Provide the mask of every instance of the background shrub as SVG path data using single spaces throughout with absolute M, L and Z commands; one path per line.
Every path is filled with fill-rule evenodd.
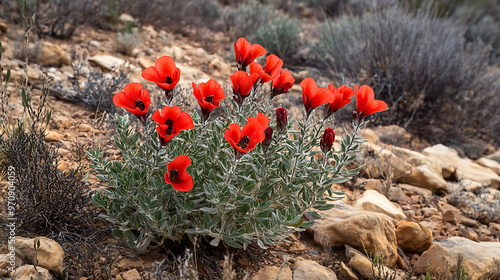
M 15 167 L 16 189 L 16 215 L 19 229 L 29 232 L 50 237 L 58 237 L 70 235 L 76 237 L 94 227 L 92 221 L 94 216 L 91 210 L 90 199 L 87 195 L 88 187 L 83 181 L 84 171 L 81 164 L 75 169 L 70 169 L 62 171 L 58 171 L 58 154 L 56 148 L 46 145 L 44 131 L 33 126 L 28 129 L 19 123 L 16 129 L 3 134 L 0 138 L 1 152 L 6 160 L 5 165 Z M 84 154 L 83 149 L 78 155 L 76 162 L 80 162 Z
M 257 32 L 261 28 L 267 24 L 273 19 L 277 17 L 277 13 L 272 6 L 263 4 L 260 1 L 252 0 L 235 8 L 227 7 L 222 14 L 223 30 L 231 34 L 232 39 L 236 39 L 240 37 L 249 36 Z
M 420 132 L 432 141 L 445 141 L 457 137 L 482 133 L 496 141 L 500 139 L 499 131 L 490 129 L 500 124 L 500 117 L 495 113 L 500 103 L 500 98 L 497 93 L 499 88 L 499 75 L 490 71 L 489 65 L 495 63 L 489 58 L 490 47 L 480 41 L 469 42 L 464 38 L 465 27 L 454 20 L 436 18 L 429 9 L 420 9 L 414 13 L 398 4 L 387 8 L 376 10 L 358 17 L 347 16 L 324 24 L 320 33 L 319 55 L 325 66 L 334 71 L 337 75 L 353 82 L 371 85 L 375 90 L 377 96 L 386 101 L 391 108 L 390 113 L 384 114 L 375 119 L 376 123 L 401 125 L 413 132 Z
M 258 29 L 257 32 L 253 35 L 252 42 L 260 44 L 270 53 L 272 53 L 282 58 L 287 58 L 287 62 L 293 61 L 295 55 L 299 49 L 298 36 L 300 32 L 300 26 L 297 20 L 285 16 L 273 20 Z
M 216 1 L 208 0 L 194 0 L 190 1 L 180 0 L 152 0 L 145 3 L 141 1 L 129 0 L 121 0 L 119 6 L 120 12 L 128 13 L 138 20 L 143 24 L 150 24 L 162 29 L 177 33 L 181 33 L 186 32 L 189 27 L 198 27 L 202 26 L 210 28 L 220 16 L 220 6 Z

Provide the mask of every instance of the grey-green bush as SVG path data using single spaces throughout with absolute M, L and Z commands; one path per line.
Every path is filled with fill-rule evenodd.
M 256 33 L 252 37 L 252 42 L 260 44 L 270 53 L 272 53 L 282 58 L 287 58 L 287 62 L 293 61 L 293 55 L 296 54 L 299 46 L 298 40 L 298 36 L 300 32 L 300 26 L 297 20 L 286 17 L 281 17 L 271 21 L 267 24 L 258 29 Z
M 375 121 L 380 124 L 399 124 L 414 132 L 419 132 L 431 141 L 443 141 L 462 136 L 476 136 L 480 133 L 497 142 L 500 141 L 500 132 L 491 128 L 500 126 L 500 118 L 496 112 L 500 104 L 500 98 L 497 93 L 500 88 L 500 75 L 490 71 L 490 47 L 480 41 L 469 43 L 464 37 L 465 27 L 453 20 L 436 18 L 428 8 L 412 12 L 404 6 L 396 5 L 367 13 L 358 18 L 346 16 L 324 24 L 321 29 L 320 42 L 318 46 L 318 61 L 334 71 L 337 75 L 356 83 L 367 84 L 373 87 L 377 96 L 387 102 L 391 109 L 389 113 L 381 115 Z

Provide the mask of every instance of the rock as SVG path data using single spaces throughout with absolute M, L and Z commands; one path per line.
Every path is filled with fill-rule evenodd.
M 397 220 L 405 220 L 406 216 L 400 206 L 394 204 L 390 201 L 383 195 L 377 191 L 373 190 L 366 190 L 363 195 L 363 197 L 357 200 L 354 206 L 358 210 L 374 212 L 381 213 L 385 214 Z
M 130 258 L 127 257 L 122 259 L 116 264 L 116 268 L 117 268 L 121 271 L 126 271 L 132 269 L 139 268 L 143 266 L 144 266 L 144 261 L 140 258 L 134 255 L 130 255 Z
M 356 271 L 365 278 L 370 279 L 391 279 L 389 278 L 381 277 L 379 270 L 377 268 L 373 267 L 373 263 L 371 259 L 364 255 L 360 252 L 352 248 L 348 248 L 346 245 L 346 257 L 350 258 L 349 265 L 352 269 Z M 395 273 L 393 271 L 381 263 L 381 269 L 382 275 L 391 275 Z M 378 257 L 380 255 L 375 255 L 376 256 Z
M 405 130 L 404 128 L 397 125 L 390 125 L 388 126 L 379 126 L 375 128 L 374 129 L 374 133 L 380 137 L 380 140 L 387 143 L 396 145 L 400 145 L 405 143 L 409 143 L 411 140 L 412 135 Z
M 129 22 L 135 23 L 136 21 L 131 15 L 124 13 L 120 14 L 120 15 L 118 19 L 119 23 L 124 24 L 122 25 L 126 25 Z
M 372 129 L 366 128 L 361 130 L 360 131 L 360 136 L 369 141 L 376 144 L 380 142 L 380 138 L 379 137 Z
M 151 39 L 156 39 L 157 35 L 158 37 L 158 32 L 155 30 L 153 26 L 149 25 L 145 26 L 143 26 L 141 27 L 141 31 L 145 33 Z
M 141 280 L 141 277 L 137 269 L 133 269 L 122 273 L 122 276 L 123 280 Z
M 365 257 L 360 255 L 355 255 L 349 262 L 349 266 L 356 271 L 362 276 L 369 279 L 372 279 L 373 275 L 372 274 L 372 263 L 369 259 Z
M 71 123 L 68 118 L 63 118 L 58 120 L 57 119 L 56 126 L 59 129 L 69 129 L 71 127 Z
M 5 20 L 0 19 L 0 33 L 3 35 L 7 32 L 8 28 L 7 22 L 6 24 L 4 21 Z
M 48 280 L 53 279 L 52 275 L 50 274 L 48 270 L 44 268 L 39 266 L 37 266 L 36 270 L 33 265 L 25 265 L 16 269 L 11 275 L 11 279 L 22 280 Z
M 92 64 L 96 65 L 102 69 L 102 70 L 109 71 L 119 68 L 121 65 L 126 64 L 126 61 L 122 59 L 109 55 L 95 55 L 97 56 L 90 57 L 89 56 L 88 61 Z
M 182 87 L 186 87 L 191 89 L 192 91 L 192 82 L 195 82 L 197 84 L 200 82 L 205 82 L 209 80 L 210 78 L 209 76 L 199 69 L 183 64 L 178 64 L 177 66 L 181 71 L 181 79 L 179 83 Z
M 432 195 L 432 191 L 427 189 L 422 188 L 415 186 L 407 184 L 398 184 L 398 186 L 404 190 L 408 191 L 421 195 L 425 197 L 431 197 Z
M 352 271 L 352 269 L 348 267 L 348 266 L 343 263 L 345 262 L 341 262 L 341 264 L 339 270 L 341 274 L 348 278 L 352 280 L 357 280 L 359 279 L 356 274 Z
M 317 262 L 309 260 L 301 260 L 295 262 L 292 267 L 293 271 L 293 280 L 336 280 L 337 278 L 334 272 L 330 269 L 326 267 L 319 265 Z
M 477 191 L 483 187 L 483 184 L 482 184 L 478 182 L 473 181 L 466 179 L 465 179 L 461 181 L 465 187 L 466 190 L 470 192 L 476 193 Z
M 64 256 L 64 252 L 61 246 L 56 242 L 48 238 L 44 237 L 36 237 L 40 242 L 40 246 L 36 253 L 36 257 L 38 261 L 38 266 L 48 269 L 51 272 L 57 275 L 62 276 L 63 268 L 62 268 Z M 34 243 L 35 239 L 31 239 L 20 237 L 16 237 L 16 244 L 15 251 L 17 256 L 24 261 L 28 263 L 33 264 L 35 255 Z
M 256 275 L 253 278 L 253 280 L 266 280 L 270 279 L 281 280 L 292 280 L 292 273 L 289 267 L 287 266 L 278 267 L 276 266 L 266 266 L 258 271 Z
M 480 164 L 480 165 L 491 169 L 495 172 L 500 175 L 500 162 L 496 161 L 492 159 L 486 158 L 483 157 L 475 161 L 476 163 Z
M 438 209 L 437 209 L 433 207 L 425 207 L 421 209 L 424 215 L 424 216 L 429 217 L 434 215 L 438 215 L 439 212 Z
M 405 194 L 400 187 L 396 186 L 394 187 L 390 186 L 389 191 L 388 198 L 393 201 L 402 202 L 407 200 L 407 198 Z
M 301 82 L 305 79 L 310 76 L 310 74 L 308 70 L 302 70 L 298 72 L 297 73 L 293 72 L 292 73 L 293 76 L 297 82 Z
M 177 46 L 172 46 L 174 47 L 165 47 L 161 50 L 160 55 L 161 56 L 169 56 L 173 58 L 176 63 L 182 62 L 186 54 L 184 50 Z M 180 68 L 178 65 L 176 66 Z M 181 72 L 182 74 L 182 70 L 181 68 Z
M 12 254 L 1 254 L 0 257 L 0 276 L 2 277 L 6 277 L 10 275 L 10 273 L 9 269 L 13 267 L 17 267 L 21 264 L 22 260 L 20 259 L 14 253 Z
M 46 133 L 45 137 L 45 141 L 50 142 L 60 142 L 62 138 L 62 135 L 55 131 L 53 131 L 47 130 Z
M 480 165 L 467 158 L 460 158 L 457 151 L 440 144 L 423 149 L 423 154 L 433 158 L 439 162 L 449 164 L 456 168 L 456 172 L 459 178 L 466 179 L 490 186 L 496 189 L 498 189 L 500 185 L 500 176 L 495 172 L 489 168 Z
M 447 262 L 449 266 L 448 271 L 456 265 L 459 255 L 464 255 L 462 264 L 467 269 L 469 277 L 471 274 L 473 279 L 486 278 L 489 272 L 494 274 L 489 276 L 490 280 L 500 276 L 495 260 L 498 260 L 500 253 L 500 242 L 475 242 L 466 238 L 454 236 L 442 241 L 435 241 L 431 248 L 422 254 L 418 260 L 414 268 L 414 272 L 418 274 L 423 274 L 426 270 L 426 266 L 429 261 L 432 264 L 430 268 L 431 272 L 435 275 L 440 271 L 441 275 L 446 271 Z
M 45 41 L 42 44 L 41 51 L 37 61 L 41 66 L 53 66 L 60 67 L 64 65 L 70 65 L 71 61 L 71 56 L 58 45 Z
M 222 75 L 231 75 L 231 66 L 219 57 L 218 56 L 216 57 L 210 61 L 209 66 L 209 68 L 217 71 Z
M 442 169 L 440 164 L 434 160 L 419 153 L 404 148 L 394 147 L 393 153 L 413 166 L 412 171 L 409 175 L 404 176 L 398 180 L 401 182 L 406 183 L 428 189 L 434 192 L 447 191 L 447 184 L 442 175 Z
M 93 130 L 93 127 L 91 125 L 84 123 L 85 124 L 80 124 L 79 128 L 80 130 L 85 132 L 89 132 Z
M 396 181 L 403 177 L 410 175 L 412 171 L 412 166 L 408 163 L 403 160 L 387 149 L 372 143 L 368 142 L 363 145 L 363 151 L 365 155 L 373 155 L 375 159 L 376 159 L 374 163 L 368 163 L 366 167 L 372 167 L 372 174 L 368 174 L 368 178 L 377 178 L 386 177 L 392 176 Z
M 493 153 L 486 156 L 485 158 L 494 160 L 500 163 L 500 150 L 497 150 L 497 151 Z
M 28 66 L 28 80 L 30 84 L 41 83 L 42 81 L 43 76 L 43 72 L 39 69 Z M 11 76 L 9 81 L 13 83 L 15 83 L 22 84 L 24 79 L 24 70 L 22 69 L 11 69 Z M 2 73 L 4 77 L 7 73 L 7 69 L 4 69 Z
M 411 253 L 415 253 L 419 254 L 430 248 L 432 244 L 433 238 L 432 231 L 428 228 L 420 224 L 415 222 L 406 221 L 402 221 L 397 224 L 396 230 L 397 244 L 403 251 Z
M 397 243 L 395 229 L 394 225 L 389 217 L 384 214 L 362 211 L 357 211 L 352 207 L 340 202 L 334 202 L 335 207 L 326 211 L 319 211 L 324 218 L 316 220 L 315 223 L 309 230 L 313 234 L 315 242 L 319 244 L 340 245 L 349 245 L 366 252 L 373 256 L 377 254 L 384 256 L 384 263 L 391 267 L 396 263 L 397 257 Z
M 138 60 L 139 65 L 144 69 L 155 65 L 155 62 L 152 61 L 147 58 L 142 57 L 141 56 Z

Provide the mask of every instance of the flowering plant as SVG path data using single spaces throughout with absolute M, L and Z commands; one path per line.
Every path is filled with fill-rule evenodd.
M 200 235 L 216 247 L 222 242 L 235 248 L 244 248 L 253 241 L 263 248 L 267 245 L 285 240 L 285 233 L 304 230 L 315 222 L 303 220 L 303 213 L 307 212 L 316 217 L 321 217 L 317 210 L 327 210 L 334 206 L 326 202 L 342 198 L 343 193 L 332 189 L 332 184 L 345 182 L 357 173 L 358 169 L 346 170 L 345 166 L 355 159 L 359 144 L 364 141 L 356 136 L 366 116 L 387 109 L 383 102 L 374 100 L 373 92 L 367 85 L 355 90 L 345 86 L 335 89 L 331 84 L 329 88 L 319 88 L 311 77 L 302 81 L 304 107 L 302 120 L 289 121 L 285 108 L 274 109 L 273 96 L 287 93 L 295 81 L 289 71 L 281 69 L 283 62 L 276 55 L 269 55 L 264 68 L 253 60 L 267 52 L 261 46 L 248 43 L 243 37 L 235 45 L 238 72 L 231 76 L 234 97 L 224 100 L 226 94 L 214 79 L 191 87 L 201 109 L 188 114 L 175 105 L 173 90 L 180 73 L 172 59 L 163 57 L 157 60 L 155 67 L 144 70 L 143 76 L 165 91 L 167 106 L 151 114 L 148 110 L 150 103 L 149 93 L 138 84 L 127 85 L 123 92 L 117 93 L 114 99 L 116 105 L 124 108 L 136 116 L 142 123 L 131 124 L 129 117 L 116 115 L 118 135 L 113 138 L 124 159 L 111 162 L 100 149 L 88 152 L 94 169 L 99 173 L 98 178 L 110 184 L 107 188 L 96 191 L 92 197 L 93 203 L 106 211 L 105 216 L 116 225 L 114 235 L 121 237 L 131 248 L 144 253 L 151 244 L 161 245 L 165 240 L 180 240 L 186 236 L 195 242 Z M 330 127 L 322 134 L 324 126 L 331 121 L 335 112 L 348 103 L 355 93 L 358 101 L 353 123 L 353 133 L 345 136 L 339 150 L 332 149 L 335 135 Z M 209 118 L 213 110 L 224 110 L 225 117 Z M 325 106 L 324 117 L 317 116 L 315 108 Z M 322 153 L 322 158 L 316 160 L 315 153 Z

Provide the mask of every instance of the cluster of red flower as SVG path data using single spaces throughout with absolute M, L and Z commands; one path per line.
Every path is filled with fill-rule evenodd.
M 251 93 L 253 88 L 258 88 L 261 84 L 272 81 L 270 98 L 286 93 L 293 85 L 295 81 L 290 72 L 282 69 L 283 61 L 275 55 L 271 54 L 266 59 L 266 63 L 264 67 L 253 60 L 267 53 L 263 47 L 257 44 L 251 45 L 245 38 L 240 38 L 234 45 L 239 71 L 230 76 L 233 86 L 233 97 L 240 108 L 244 101 Z M 361 123 L 366 116 L 387 109 L 387 104 L 379 100 L 374 100 L 374 91 L 366 85 L 353 89 L 344 85 L 338 88 L 330 84 L 327 88 L 319 88 L 313 78 L 306 78 L 301 82 L 303 102 L 307 113 L 307 119 L 313 110 L 321 105 L 325 105 L 325 119 L 350 102 L 352 97 L 356 94 L 357 106 L 353 114 L 357 122 Z M 248 117 L 246 125 L 241 128 L 237 123 L 231 123 L 224 136 L 228 143 L 234 148 L 237 160 L 253 149 L 261 141 L 264 148 L 269 145 L 272 138 L 273 129 L 269 125 L 270 119 L 261 113 L 254 117 Z M 158 124 L 157 130 L 162 146 L 166 146 L 180 131 L 194 128 L 194 124 L 190 115 L 184 112 L 177 106 L 165 106 L 161 111 L 157 110 L 151 118 Z M 174 60 L 170 56 L 159 57 L 155 64 L 142 72 L 142 78 L 154 82 L 165 92 L 168 104 L 173 100 L 172 91 L 178 83 L 180 78 L 180 69 L 176 67 Z M 113 97 L 114 105 L 124 108 L 135 115 L 145 124 L 147 119 L 148 110 L 151 103 L 148 90 L 144 89 L 140 83 L 131 83 Z M 204 121 L 208 119 L 213 109 L 218 107 L 221 100 L 226 97 L 220 84 L 211 79 L 205 83 L 192 84 L 193 94 L 197 100 L 201 109 L 201 114 Z M 165 181 L 178 191 L 190 191 L 193 186 L 193 179 L 185 169 L 192 163 L 187 155 L 180 155 L 167 165 L 168 172 L 165 173 Z M 335 136 L 332 129 L 327 128 L 321 139 L 320 145 L 323 152 L 330 152 Z M 285 108 L 278 108 L 276 112 L 277 130 L 281 134 L 286 130 L 287 114 Z M 251 68 L 247 74 L 247 66 Z

